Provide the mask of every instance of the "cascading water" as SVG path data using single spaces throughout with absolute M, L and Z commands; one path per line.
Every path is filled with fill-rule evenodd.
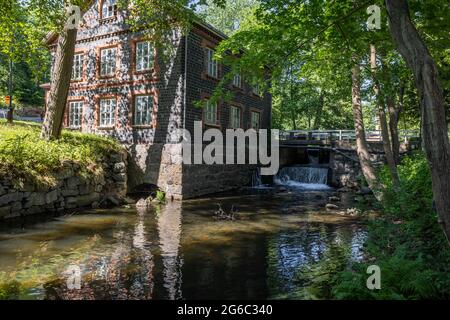
M 282 168 L 279 172 L 274 178 L 275 184 L 285 186 L 292 187 L 296 187 L 304 189 L 315 190 L 326 190 L 331 188 L 327 185 L 328 177 L 328 168 L 300 166 L 294 167 L 288 167 Z

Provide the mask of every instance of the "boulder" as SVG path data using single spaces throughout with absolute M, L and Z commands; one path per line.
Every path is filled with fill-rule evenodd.
M 76 189 L 81 183 L 80 179 L 77 177 L 69 177 L 71 178 L 67 179 L 66 184 L 68 189 Z
M 339 209 L 339 207 L 337 205 L 333 204 L 327 204 L 326 207 L 327 210 L 330 211 L 334 211 Z
M 98 202 L 100 198 L 100 194 L 96 193 L 92 193 L 90 194 L 79 196 L 76 199 L 76 203 L 78 207 L 82 207 L 91 206 L 94 202 Z
M 46 193 L 40 192 L 35 192 L 31 193 L 28 199 L 28 201 L 31 207 L 34 206 L 40 206 L 46 204 Z
M 339 202 L 342 200 L 338 197 L 334 196 L 330 197 L 329 198 L 329 202 Z
M 46 194 L 46 203 L 49 204 L 57 201 L 58 199 L 58 190 L 54 190 L 49 192 Z
M 2 206 L 4 207 L 0 207 L 0 218 L 4 218 L 4 217 L 9 215 L 11 212 L 11 206 Z
M 22 196 L 22 193 L 16 192 L 12 192 L 14 193 L 9 193 L 2 196 L 0 196 L 0 206 L 3 206 L 7 204 L 12 202 L 21 200 Z

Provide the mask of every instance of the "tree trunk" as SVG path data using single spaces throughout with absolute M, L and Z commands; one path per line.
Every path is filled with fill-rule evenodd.
M 371 162 L 366 139 L 363 116 L 361 101 L 360 69 L 360 65 L 356 65 L 352 70 L 352 102 L 357 148 L 357 153 L 359 158 L 362 171 L 367 183 L 378 200 L 381 201 L 382 197 L 381 186 L 378 180 Z
M 385 0 L 388 14 L 391 33 L 398 49 L 413 72 L 420 98 L 423 122 L 423 138 L 432 176 L 434 201 L 436 210 L 439 216 L 439 220 L 450 244 L 450 148 L 444 103 L 443 91 L 439 81 L 437 67 L 426 46 L 412 22 L 410 16 L 407 0 Z
M 46 110 L 44 122 L 41 133 L 41 138 L 48 140 L 60 138 L 69 89 L 72 71 L 73 60 L 76 41 L 77 29 L 72 27 L 72 29 L 65 27 L 59 37 L 58 41 L 52 80 L 49 95 L 49 101 Z
M 7 121 L 10 125 L 11 124 L 13 123 L 14 115 L 13 95 L 13 63 L 11 58 L 10 57 L 9 64 L 9 72 L 8 87 L 9 103 L 7 117 Z
M 401 111 L 402 113 L 403 107 L 403 100 L 404 86 L 402 85 L 400 89 L 398 104 L 397 106 L 393 97 L 387 97 L 387 101 L 389 116 L 389 126 L 391 138 L 392 148 L 394 158 L 396 165 L 400 165 L 400 143 L 398 127 L 400 116 Z
M 374 86 L 374 90 L 376 97 L 378 112 L 378 117 L 379 117 L 383 146 L 392 181 L 395 190 L 399 185 L 399 179 L 395 159 L 393 153 L 390 139 L 388 126 L 384 103 L 381 93 L 380 85 L 377 79 L 376 48 L 374 45 L 371 45 L 371 68 L 373 76 Z
M 319 105 L 316 111 L 316 113 L 313 126 L 313 130 L 319 130 L 321 123 L 321 119 L 325 101 L 323 92 L 322 94 L 321 92 L 319 99 Z

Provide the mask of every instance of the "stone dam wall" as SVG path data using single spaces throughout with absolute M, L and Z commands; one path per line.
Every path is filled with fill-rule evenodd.
M 79 209 L 92 208 L 97 208 L 108 204 L 117 205 L 125 198 L 127 191 L 127 152 L 110 154 L 99 166 L 95 176 L 88 178 L 84 178 L 80 173 L 80 165 L 69 161 L 64 162 L 60 169 L 52 175 L 56 178 L 56 184 L 52 187 L 40 187 L 27 183 L 20 185 L 12 178 L 0 177 L 0 220 L 20 217 L 44 213 L 61 213 L 75 211 Z

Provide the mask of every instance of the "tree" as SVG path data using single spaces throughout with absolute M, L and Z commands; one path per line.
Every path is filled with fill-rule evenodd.
M 443 91 L 439 79 L 437 66 L 428 49 L 411 20 L 407 0 L 386 0 L 386 6 L 389 18 L 389 23 L 393 38 L 400 52 L 413 72 L 420 98 L 423 122 L 423 131 L 425 148 L 432 175 L 434 197 L 436 209 L 439 215 L 439 220 L 450 243 L 450 178 L 450 148 L 444 102 Z
M 225 4 L 217 5 L 212 0 L 208 0 L 206 4 L 198 8 L 198 14 L 206 21 L 224 33 L 230 36 L 238 30 L 239 30 L 245 20 L 254 13 L 255 9 L 259 6 L 259 0 L 227 0 Z
M 360 162 L 362 172 L 369 186 L 378 200 L 382 200 L 382 188 L 379 182 L 370 159 L 370 155 L 367 144 L 361 102 L 361 90 L 360 69 L 360 65 L 356 64 L 352 70 L 352 98 L 353 110 L 358 157 Z

